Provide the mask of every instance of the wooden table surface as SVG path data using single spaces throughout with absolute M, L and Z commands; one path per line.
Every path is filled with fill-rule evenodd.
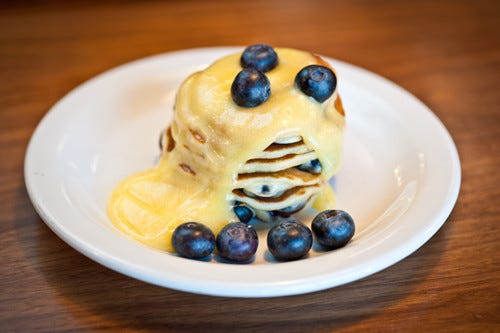
M 106 1 L 94 2 L 39 1 L 3 2 L 0 6 L 0 306 L 0 331 L 144 331 L 182 332 L 186 331 L 321 332 L 393 331 L 486 332 L 500 331 L 500 208 L 500 5 L 494 1 L 232 1 Z M 46 226 L 34 210 L 26 192 L 23 175 L 23 160 L 28 141 L 39 121 L 54 103 L 77 85 L 110 68 L 145 56 L 187 48 L 226 45 L 248 45 L 257 42 L 306 49 L 361 66 L 388 78 L 410 91 L 430 107 L 449 130 L 457 146 L 462 165 L 462 183 L 458 201 L 446 223 L 424 246 L 402 261 L 376 274 L 343 286 L 309 294 L 279 298 L 245 299 L 202 296 L 158 287 L 121 275 L 94 262 L 67 245 Z

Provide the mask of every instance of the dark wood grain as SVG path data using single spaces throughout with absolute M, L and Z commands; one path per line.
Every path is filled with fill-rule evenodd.
M 0 318 L 0 331 L 137 331 L 190 332 L 205 328 L 210 331 L 295 332 L 354 332 L 361 331 L 426 332 L 500 332 L 500 200 L 500 6 L 497 1 L 307 1 L 193 1 L 15 2 L 0 3 Z M 462 165 L 462 184 L 459 199 L 450 217 L 438 233 L 418 251 L 390 268 L 356 282 L 329 290 L 298 296 L 264 299 L 242 299 L 201 296 L 157 287 L 123 276 L 95 263 L 74 250 L 52 233 L 35 212 L 24 189 L 23 160 L 27 143 L 36 125 L 53 104 L 78 84 L 109 68 L 149 55 L 186 48 L 223 45 L 246 45 L 263 41 L 276 46 L 286 46 L 309 50 L 355 64 L 381 74 L 409 90 L 430 107 L 448 128 L 457 145 Z

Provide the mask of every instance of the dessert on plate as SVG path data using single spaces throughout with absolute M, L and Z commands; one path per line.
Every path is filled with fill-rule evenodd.
M 159 249 L 172 251 L 171 234 L 179 224 L 189 221 L 199 221 L 210 227 L 215 233 L 231 221 L 248 222 L 253 219 L 267 222 L 302 214 L 311 206 L 319 210 L 333 208 L 334 195 L 328 181 L 340 168 L 345 119 L 341 100 L 336 88 L 336 76 L 331 66 L 320 57 L 308 52 L 287 48 L 273 48 L 260 43 L 237 53 L 219 59 L 205 69 L 189 76 L 181 85 L 177 93 L 171 124 L 167 125 L 161 139 L 162 155 L 158 165 L 149 170 L 129 177 L 120 183 L 111 195 L 108 206 L 108 215 L 115 226 L 138 241 Z

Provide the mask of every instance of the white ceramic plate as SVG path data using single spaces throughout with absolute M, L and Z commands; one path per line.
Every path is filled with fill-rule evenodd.
M 173 102 L 177 87 L 185 77 L 223 55 L 241 50 L 241 48 L 207 48 L 182 51 L 142 59 L 106 72 L 86 82 L 68 94 L 49 111 L 37 128 L 28 147 L 25 162 L 25 178 L 28 191 L 35 208 L 47 225 L 68 244 L 99 263 L 127 275 L 161 286 L 197 293 L 223 296 L 262 297 L 299 294 L 337 286 L 377 272 L 403 259 L 425 243 L 444 223 L 456 201 L 460 184 L 460 163 L 454 143 L 444 126 L 426 106 L 402 88 L 370 72 L 336 60 L 328 59 L 336 69 L 347 118 L 344 164 L 340 173 L 332 179 L 337 195 L 337 208 L 346 210 L 355 218 L 357 230 L 355 236 L 346 247 L 330 252 L 312 252 L 308 258 L 293 262 L 283 263 L 272 262 L 266 253 L 265 230 L 260 230 L 260 245 L 254 263 L 244 265 L 188 260 L 144 246 L 125 236 L 113 227 L 106 215 L 107 198 L 116 184 L 130 174 L 151 167 L 158 157 L 157 139 L 160 131 L 170 121 Z

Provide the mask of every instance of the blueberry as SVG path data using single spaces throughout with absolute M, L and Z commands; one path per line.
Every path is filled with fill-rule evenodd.
M 298 166 L 298 169 L 314 174 L 318 174 L 322 172 L 322 166 L 319 160 L 318 159 L 314 159 L 307 162 Z
M 243 262 L 248 260 L 254 256 L 258 246 L 258 238 L 256 230 L 251 226 L 241 222 L 235 222 L 227 225 L 217 234 L 216 243 L 218 253 L 221 258 L 237 262 Z
M 203 258 L 211 254 L 215 247 L 215 237 L 212 231 L 203 224 L 195 222 L 188 222 L 180 225 L 174 230 L 172 237 L 172 244 L 175 250 L 180 256 L 193 259 L 198 259 Z
M 240 221 L 244 223 L 248 223 L 254 216 L 254 214 L 253 210 L 246 205 L 241 203 L 236 203 L 233 207 L 233 211 Z
M 269 230 L 267 237 L 267 242 L 268 248 L 271 253 L 277 260 L 284 261 L 296 260 L 304 256 L 308 253 L 312 246 L 313 239 L 311 231 L 308 227 L 295 220 L 288 220 L 276 225 Z
M 259 71 L 253 68 L 247 68 L 240 71 L 233 81 L 231 88 L 231 94 L 234 102 L 238 105 L 244 107 L 255 107 L 265 102 L 269 98 L 271 91 L 270 82 L 266 75 Z
M 317 215 L 312 222 L 312 230 L 319 244 L 332 249 L 343 247 L 345 245 L 351 240 L 355 232 L 355 225 L 351 216 L 343 210 L 325 210 Z
M 305 67 L 299 72 L 295 78 L 295 83 L 303 93 L 314 98 L 316 100 L 321 103 L 328 99 L 334 93 L 337 83 L 337 79 L 332 70 L 324 66 L 316 65 L 310 65 Z
M 261 193 L 264 194 L 268 194 L 270 191 L 270 187 L 267 185 L 262 185 L 261 189 Z
M 264 73 L 270 71 L 278 65 L 278 58 L 277 54 L 274 49 L 270 46 L 265 44 L 257 44 L 247 47 L 243 52 L 240 61 L 242 68 L 254 68 Z

